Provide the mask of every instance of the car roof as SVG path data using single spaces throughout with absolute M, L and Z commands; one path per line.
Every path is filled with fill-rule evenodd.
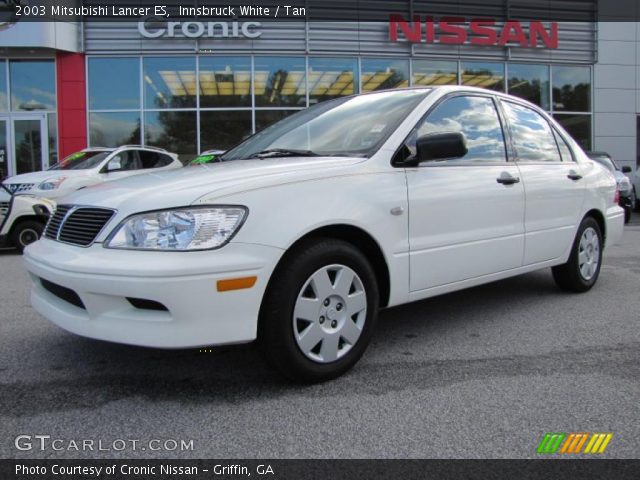
M 91 147 L 81 150 L 86 152 L 93 151 L 109 152 L 122 151 L 131 149 L 153 151 L 170 155 L 171 156 L 176 157 L 178 155 L 165 149 L 159 147 L 149 146 L 145 146 L 137 144 L 126 144 L 111 148 L 109 147 Z

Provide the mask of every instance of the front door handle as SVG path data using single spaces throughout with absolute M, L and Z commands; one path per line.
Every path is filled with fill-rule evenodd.
M 578 174 L 578 173 L 572 170 L 571 170 L 567 176 L 567 178 L 568 178 L 574 181 L 577 181 L 583 178 L 582 175 Z
M 512 176 L 510 173 L 506 172 L 502 172 L 500 176 L 496 179 L 497 182 L 503 185 L 512 185 L 520 182 L 520 178 Z

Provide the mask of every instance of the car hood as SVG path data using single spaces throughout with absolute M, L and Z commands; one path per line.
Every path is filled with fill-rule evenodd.
M 346 157 L 293 157 L 287 158 L 244 160 L 199 165 L 186 168 L 138 175 L 85 188 L 63 198 L 58 203 L 67 203 L 100 206 L 126 211 L 142 211 L 188 205 L 195 203 L 201 196 L 210 195 L 217 197 L 234 193 L 296 181 L 332 176 L 365 159 Z
M 22 174 L 10 177 L 3 182 L 6 185 L 13 184 L 32 183 L 36 185 L 48 179 L 63 176 L 70 178 L 75 178 L 89 176 L 95 172 L 92 170 L 48 170 L 44 171 L 34 172 Z

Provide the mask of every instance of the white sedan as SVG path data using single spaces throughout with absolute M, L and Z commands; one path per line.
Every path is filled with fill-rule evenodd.
M 617 204 L 616 182 L 611 172 L 587 159 L 583 151 L 555 121 L 534 105 L 504 94 L 466 87 L 440 87 L 382 91 L 324 102 L 278 122 L 225 153 L 220 162 L 107 183 L 68 196 L 50 220 L 43 239 L 27 247 L 24 259 L 33 283 L 31 301 L 36 310 L 55 323 L 76 334 L 109 341 L 163 348 L 179 348 L 250 342 L 257 339 L 271 363 L 292 380 L 322 381 L 342 374 L 358 361 L 370 340 L 379 308 L 397 305 L 549 267 L 561 289 L 582 293 L 593 287 L 601 270 L 603 248 L 621 239 L 624 212 Z
M 93 185 L 108 181 L 112 181 L 139 174 L 178 168 L 183 166 L 176 154 L 172 153 L 160 148 L 136 145 L 126 145 L 115 148 L 96 147 L 84 149 L 68 156 L 45 171 L 25 173 L 8 178 L 4 183 L 8 189 L 15 193 L 28 193 L 42 198 L 57 199 L 71 192 Z

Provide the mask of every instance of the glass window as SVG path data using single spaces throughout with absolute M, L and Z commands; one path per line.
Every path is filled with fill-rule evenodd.
M 94 146 L 115 147 L 122 145 L 141 143 L 140 116 L 138 112 L 119 112 L 115 113 L 89 113 L 89 125 L 90 145 Z
M 164 167 L 172 163 L 172 158 L 168 155 L 146 150 L 139 150 L 138 155 L 140 159 L 141 164 L 141 168 L 145 169 L 149 169 L 158 168 Z
M 140 108 L 140 81 L 139 58 L 90 58 L 88 62 L 88 77 L 89 105 L 90 109 L 116 110 Z
M 505 108 L 505 112 L 508 118 L 510 128 L 518 160 L 524 162 L 559 162 L 561 160 L 558 148 L 550 126 L 546 119 L 532 109 L 515 104 L 511 102 L 503 101 L 502 103 Z
M 200 79 L 200 107 L 228 107 L 251 106 L 251 63 L 249 57 L 200 57 L 199 73 Z
M 196 106 L 196 74 L 195 57 L 149 57 L 143 59 L 145 91 L 145 108 L 149 109 L 162 108 L 187 108 Z
M 0 111 L 7 111 L 8 109 L 7 87 L 6 70 L 6 61 L 0 59 Z
M 502 92 L 504 91 L 504 64 L 495 62 L 462 62 L 461 69 L 462 85 L 471 86 L 489 89 Z
M 311 156 L 320 155 L 351 156 L 368 157 L 374 153 L 405 118 L 430 91 L 425 89 L 417 90 L 379 92 L 363 96 L 342 98 L 320 103 L 299 112 L 263 130 L 228 152 L 222 157 L 223 161 L 252 158 L 259 154 L 268 157 L 285 157 L 291 155 Z
M 55 110 L 56 106 L 55 77 L 55 63 L 51 60 L 39 60 L 35 61 L 19 60 L 10 60 L 11 109 L 15 111 Z
M 58 147 L 57 124 L 57 114 L 53 113 L 49 113 L 47 116 L 48 130 L 48 144 L 49 154 L 48 165 L 55 165 L 58 160 Z
M 529 64 L 510 64 L 508 66 L 508 85 L 509 93 L 529 101 L 537 105 L 546 110 L 550 110 L 550 103 L 549 96 L 550 92 L 549 75 L 549 66 Z
M 363 59 L 361 63 L 362 75 L 362 91 L 365 92 L 385 89 L 407 87 L 409 84 L 409 60 L 368 59 Z
M 458 85 L 458 63 L 454 61 L 413 60 L 412 84 L 424 86 L 437 85 Z
M 554 117 L 582 148 L 586 151 L 591 150 L 591 115 L 554 114 Z
M 140 159 L 136 150 L 126 150 L 117 154 L 111 159 L 109 161 L 107 165 L 106 171 L 125 171 L 138 170 L 142 169 L 142 165 Z
M 493 100 L 487 97 L 475 96 L 461 96 L 449 99 L 437 106 L 419 126 L 416 134 L 412 135 L 412 139 L 407 146 L 413 155 L 415 152 L 415 141 L 418 137 L 429 134 L 452 132 L 460 132 L 465 136 L 469 152 L 460 160 L 475 162 L 483 161 L 494 162 L 506 162 L 506 152 L 503 131 Z
M 235 145 L 251 134 L 252 126 L 251 111 L 202 111 L 200 115 L 201 146 L 199 150 L 203 151 L 215 149 L 218 150 L 226 150 Z
M 553 99 L 553 107 L 554 111 L 560 111 L 583 112 L 590 111 L 591 83 L 590 67 L 561 67 L 553 66 L 552 71 Z
M 562 161 L 566 162 L 570 162 L 575 161 L 571 151 L 570 147 L 560 134 L 553 128 L 553 132 L 561 154 Z
M 76 152 L 66 157 L 56 164 L 50 167 L 48 170 L 78 170 L 91 169 L 97 167 L 111 154 L 112 150 L 107 151 L 90 151 L 86 152 L 84 151 Z
M 17 174 L 39 171 L 42 169 L 41 127 L 40 120 L 15 119 L 13 123 L 14 127 L 14 134 L 16 162 L 16 168 Z
M 258 132 L 271 125 L 299 111 L 300 110 L 257 110 L 255 113 L 255 131 Z
M 145 144 L 147 145 L 160 147 L 177 154 L 181 161 L 185 162 L 193 158 L 197 153 L 196 111 L 161 111 L 159 112 L 145 112 Z
M 305 57 L 256 57 L 254 66 L 255 70 L 254 74 L 255 106 L 293 106 L 306 107 L 305 68 Z
M 317 58 L 309 58 L 308 82 L 309 88 L 309 103 L 313 104 L 327 100 L 357 93 L 358 78 L 357 75 L 357 59 Z

